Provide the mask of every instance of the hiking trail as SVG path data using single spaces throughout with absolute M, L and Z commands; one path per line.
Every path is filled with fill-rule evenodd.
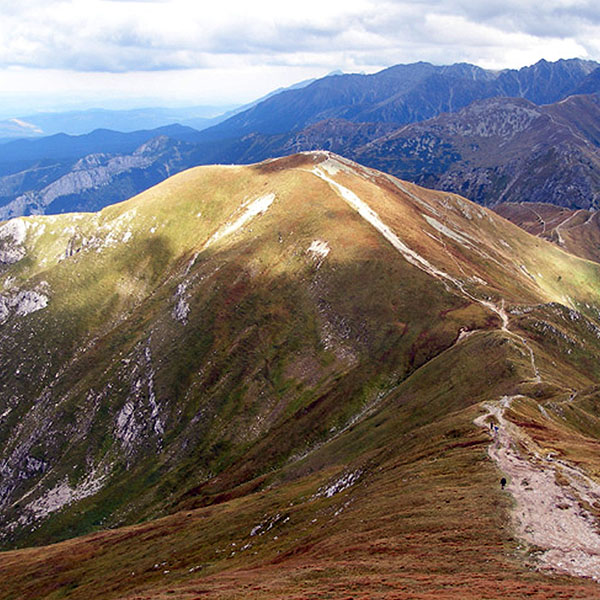
M 508 480 L 505 490 L 513 496 L 515 503 L 512 516 L 515 529 L 519 538 L 539 550 L 536 559 L 540 567 L 560 573 L 591 578 L 600 582 L 600 531 L 597 520 L 585 507 L 600 503 L 600 486 L 581 471 L 562 461 L 554 459 L 550 454 L 543 456 L 536 444 L 513 423 L 507 420 L 504 414 L 516 397 L 503 397 L 499 402 L 483 404 L 486 413 L 474 419 L 474 423 L 490 432 L 494 439 L 487 452 Z M 489 423 L 491 417 L 495 420 L 497 431 L 490 430 Z

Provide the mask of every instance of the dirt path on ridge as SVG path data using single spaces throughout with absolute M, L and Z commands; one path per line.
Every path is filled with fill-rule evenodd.
M 505 489 L 513 496 L 515 503 L 512 516 L 517 536 L 540 552 L 536 557 L 540 567 L 566 574 L 591 578 L 600 582 L 600 535 L 597 521 L 585 507 L 600 502 L 600 486 L 580 471 L 562 461 L 555 460 L 550 456 L 541 456 L 533 447 L 533 443 L 512 423 L 503 416 L 513 398 L 505 397 L 496 403 L 487 403 L 482 406 L 487 412 L 475 419 L 474 423 L 490 432 L 493 438 L 488 452 L 508 481 Z M 494 417 L 497 425 L 497 431 L 490 430 L 488 417 Z M 522 444 L 529 448 L 527 453 L 522 448 Z
M 329 172 L 344 169 L 343 164 L 330 158 L 324 163 L 312 168 L 310 172 L 325 181 L 337 191 L 346 203 L 376 229 L 408 262 L 437 279 L 443 281 L 448 289 L 455 288 L 466 298 L 481 305 L 495 313 L 501 320 L 501 331 L 521 343 L 526 352 L 530 355 L 530 359 L 535 381 L 540 383 L 541 377 L 536 364 L 535 356 L 532 346 L 524 337 L 511 331 L 509 327 L 510 320 L 505 308 L 503 299 L 500 305 L 490 300 L 479 298 L 467 290 L 463 281 L 447 273 L 434 265 L 405 243 L 388 225 L 383 222 L 378 214 L 352 191 L 337 182 L 326 174 L 325 169 Z M 420 204 L 421 200 L 402 188 L 405 193 L 412 197 Z M 327 169 L 326 162 L 332 163 Z M 465 274 L 459 264 L 459 270 Z

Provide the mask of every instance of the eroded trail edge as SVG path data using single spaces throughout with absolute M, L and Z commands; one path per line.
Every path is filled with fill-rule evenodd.
M 515 424 L 508 421 L 503 414 L 514 398 L 505 397 L 496 403 L 487 403 L 482 406 L 487 411 L 473 422 L 479 426 L 487 429 L 494 438 L 487 452 L 508 479 L 506 490 L 513 496 L 515 503 L 512 516 L 517 536 L 534 550 L 539 567 L 560 573 L 590 578 L 600 582 L 600 531 L 598 522 L 585 506 L 591 507 L 600 502 L 600 486 L 579 470 L 562 461 L 556 460 L 550 455 L 543 456 L 535 445 Z M 495 428 L 490 428 L 490 422 L 495 424 Z

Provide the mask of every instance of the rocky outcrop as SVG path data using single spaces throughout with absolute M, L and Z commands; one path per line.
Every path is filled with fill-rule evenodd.
M 8 219 L 23 215 L 68 212 L 76 210 L 96 210 L 102 207 L 128 198 L 190 165 L 191 145 L 171 139 L 165 136 L 160 136 L 143 144 L 130 154 L 119 155 L 103 153 L 89 154 L 73 162 L 61 162 L 54 164 L 52 172 L 58 176 L 54 179 L 48 177 L 48 169 L 31 168 L 24 172 L 0 177 L 0 193 L 9 194 L 19 190 L 19 194 L 0 207 L 0 219 Z
M 25 291 L 21 290 L 11 294 L 0 294 L 0 323 L 5 322 L 11 315 L 22 317 L 42 309 L 48 305 L 49 297 L 36 291 L 28 290 Z
M 27 226 L 25 221 L 19 219 L 15 219 L 0 226 L 0 264 L 10 265 L 19 261 L 25 256 L 26 252 L 23 244 L 26 237 Z

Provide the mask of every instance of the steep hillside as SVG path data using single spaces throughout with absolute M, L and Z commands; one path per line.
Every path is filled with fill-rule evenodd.
M 597 539 L 554 538 L 543 527 L 545 512 L 567 531 L 591 525 L 597 517 L 599 355 L 600 351 L 600 265 L 580 259 L 453 194 L 429 191 L 321 151 L 244 167 L 203 167 L 183 172 L 138 197 L 95 213 L 22 218 L 0 225 L 0 474 L 1 537 L 5 549 L 91 534 L 58 545 L 0 553 L 0 588 L 5 598 L 240 598 L 319 597 L 424 597 L 473 598 L 534 594 L 542 585 L 549 594 L 588 597 L 595 585 L 571 576 L 600 577 Z M 511 474 L 506 492 L 500 488 L 498 465 Z M 488 458 L 491 432 L 497 439 Z
M 584 94 L 597 93 L 600 88 L 600 66 L 589 73 L 573 91 L 574 94 Z

